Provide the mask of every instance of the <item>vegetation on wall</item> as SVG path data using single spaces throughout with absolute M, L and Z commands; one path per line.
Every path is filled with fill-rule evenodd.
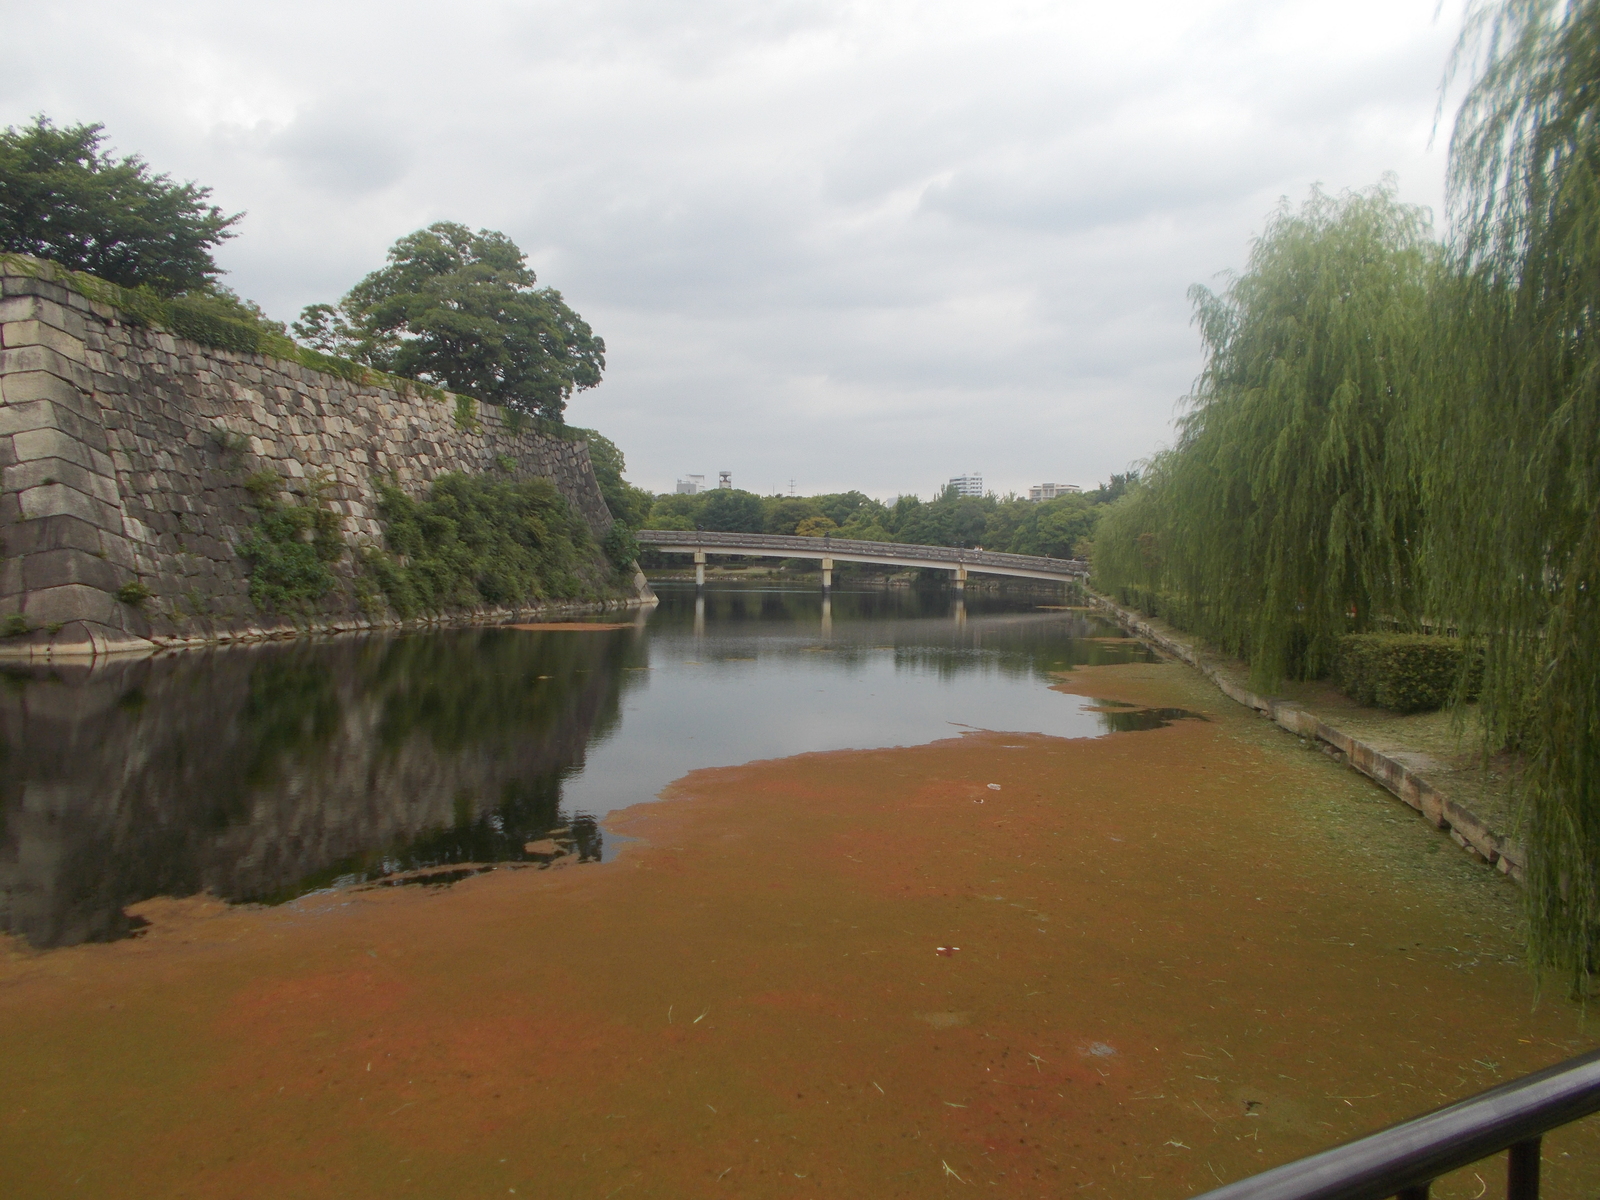
M 344 553 L 340 517 L 322 502 L 323 480 L 307 480 L 303 497 L 284 500 L 285 481 L 273 471 L 262 471 L 245 480 L 258 519 L 250 535 L 238 547 L 239 554 L 250 563 L 250 597 L 259 609 L 285 614 L 304 613 L 337 585 L 332 567 Z
M 369 549 L 362 564 L 397 613 L 406 618 L 486 605 L 517 606 L 551 598 L 593 599 L 599 595 L 611 576 L 586 523 L 546 479 L 512 482 L 454 473 L 435 479 L 426 498 L 413 499 L 391 483 L 379 482 L 380 511 L 386 522 L 385 547 Z

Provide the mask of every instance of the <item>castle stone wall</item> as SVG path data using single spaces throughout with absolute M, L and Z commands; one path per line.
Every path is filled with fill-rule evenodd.
M 205 347 L 126 320 L 115 309 L 80 296 L 47 262 L 0 262 L 0 635 L 0 655 L 65 655 L 265 636 L 307 628 L 346 629 L 391 623 L 356 604 L 353 554 L 335 566 L 342 587 L 312 614 L 259 613 L 249 599 L 248 564 L 236 550 L 257 519 L 244 480 L 257 471 L 276 470 L 292 493 L 315 493 L 342 518 L 343 536 L 353 550 L 382 543 L 375 482 L 386 477 L 416 496 L 438 475 L 457 471 L 550 479 L 600 539 L 612 524 L 583 443 L 509 426 L 498 408 L 466 402 L 463 422 L 457 401 L 353 383 L 285 361 Z M 151 594 L 131 604 L 117 593 L 134 582 Z

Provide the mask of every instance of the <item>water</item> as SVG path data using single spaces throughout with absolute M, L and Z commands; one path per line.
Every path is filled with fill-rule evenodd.
M 661 605 L 625 629 L 589 633 L 474 629 L 225 648 L 136 661 L 9 669 L 0 683 L 0 926 L 44 947 L 116 939 L 137 929 L 125 907 L 153 896 L 210 892 L 230 900 L 276 903 L 335 885 L 451 882 L 491 862 L 542 866 L 555 859 L 591 863 L 615 851 L 601 824 L 607 813 L 648 799 L 687 771 L 813 751 L 919 744 L 977 729 L 1083 738 L 1156 726 L 1187 713 L 1119 708 L 1047 690 L 1053 673 L 1079 664 L 1146 660 L 1150 652 L 1085 612 L 1044 606 L 1038 597 L 977 593 L 962 603 L 943 590 L 841 590 L 826 600 L 816 589 L 728 586 L 663 588 Z

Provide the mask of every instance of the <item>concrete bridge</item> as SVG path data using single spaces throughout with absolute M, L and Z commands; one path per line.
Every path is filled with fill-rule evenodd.
M 837 561 L 951 570 L 955 589 L 963 589 L 969 573 L 1060 581 L 1087 577 L 1090 568 L 1083 560 L 1069 560 L 950 547 L 832 538 L 720 532 L 690 532 L 645 529 L 635 532 L 639 545 L 665 553 L 693 554 L 697 585 L 704 585 L 707 555 L 728 555 L 818 559 L 821 563 L 824 588 L 831 587 L 833 566 Z

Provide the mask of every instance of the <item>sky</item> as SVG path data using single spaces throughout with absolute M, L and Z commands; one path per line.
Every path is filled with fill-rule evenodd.
M 1451 103 L 1439 123 L 1441 81 L 1461 20 L 1460 0 L 1160 0 L 1135 5 L 989 0 L 661 0 L 218 3 L 0 0 L 0 24 L 14 48 L 0 77 L 0 124 L 104 122 L 109 147 L 212 189 L 215 203 L 248 214 L 217 256 L 230 286 L 287 322 L 307 303 L 338 300 L 403 235 L 439 219 L 504 231 L 608 344 L 606 380 L 570 401 L 568 422 L 597 429 L 623 448 L 632 482 L 662 492 L 683 476 L 728 470 L 748 490 L 933 495 L 950 477 L 975 471 L 999 494 L 1047 481 L 1092 486 L 1164 446 L 1202 360 L 1187 290 L 1223 286 L 1282 199 L 1372 186 L 1392 171 L 1402 199 L 1440 214 Z

